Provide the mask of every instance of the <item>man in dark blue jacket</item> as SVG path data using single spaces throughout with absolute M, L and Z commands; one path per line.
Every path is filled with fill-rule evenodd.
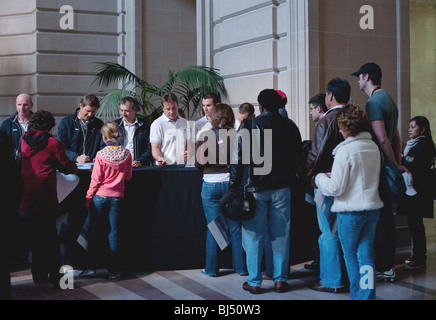
M 133 159 L 132 166 L 134 167 L 149 166 L 152 160 L 151 146 L 149 137 L 150 135 L 150 123 L 144 119 L 139 119 L 136 114 L 141 110 L 140 105 L 137 100 L 131 97 L 124 97 L 119 104 L 121 118 L 115 121 L 120 127 L 121 138 L 120 143 L 130 151 Z
M 17 96 L 15 104 L 17 112 L 11 117 L 5 120 L 2 124 L 0 129 L 6 136 L 12 149 L 12 154 L 15 158 L 20 145 L 20 140 L 24 135 L 27 130 L 28 123 L 32 114 L 33 103 L 30 95 L 24 93 Z
M 102 145 L 102 138 L 100 130 L 104 122 L 94 116 L 97 111 L 100 107 L 100 103 L 99 98 L 92 94 L 88 94 L 81 99 L 79 109 L 77 109 L 75 113 L 62 119 L 58 127 L 57 138 L 63 145 L 66 150 L 69 159 L 78 163 L 93 162 L 97 153 L 100 149 Z

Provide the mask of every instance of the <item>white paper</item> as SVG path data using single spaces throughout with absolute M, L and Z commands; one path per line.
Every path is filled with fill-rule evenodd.
M 72 174 L 68 175 L 66 175 L 58 171 L 57 172 L 57 189 L 58 201 L 61 202 L 76 188 L 79 183 L 80 179 L 77 175 Z
M 229 244 L 230 243 L 225 235 L 224 235 L 219 227 L 216 222 L 216 218 L 215 220 L 208 224 L 208 227 L 213 236 L 221 250 L 224 250 Z
M 88 250 L 88 241 L 81 235 L 83 234 L 80 234 L 77 240 L 78 243 L 86 250 Z
M 317 191 L 315 195 L 314 200 L 317 206 L 324 212 L 325 207 L 324 200 L 325 197 L 324 196 L 320 191 Z

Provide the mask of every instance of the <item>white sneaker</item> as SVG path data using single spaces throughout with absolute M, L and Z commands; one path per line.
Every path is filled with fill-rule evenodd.
M 376 277 L 376 281 L 394 282 L 395 280 L 395 268 L 392 268 L 388 270 L 383 272 L 377 272 Z

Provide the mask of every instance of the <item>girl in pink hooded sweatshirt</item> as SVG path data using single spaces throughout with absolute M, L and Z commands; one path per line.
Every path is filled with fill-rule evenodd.
M 106 147 L 97 153 L 91 177 L 91 182 L 86 197 L 86 205 L 90 212 L 89 249 L 89 254 L 91 261 L 91 269 L 82 271 L 81 276 L 91 276 L 95 275 L 95 270 L 101 250 L 100 242 L 106 231 L 105 226 L 109 226 L 108 242 L 109 246 L 109 279 L 113 280 L 120 276 L 119 261 L 119 224 L 122 214 L 124 196 L 125 182 L 131 180 L 132 176 L 132 157 L 129 151 L 125 147 L 121 146 L 119 141 L 120 135 L 119 128 L 117 124 L 113 122 L 107 122 L 102 126 L 101 131 Z

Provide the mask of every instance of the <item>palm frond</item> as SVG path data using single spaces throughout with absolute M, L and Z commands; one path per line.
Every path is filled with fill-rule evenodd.
M 220 76 L 217 69 L 201 66 L 192 66 L 186 68 L 182 70 L 177 73 L 177 77 L 181 82 L 186 84 L 190 88 L 199 88 L 203 93 L 207 93 L 211 92 L 220 93 L 224 97 L 228 96 L 224 83 L 224 79 Z
M 102 102 L 102 105 L 97 115 L 106 120 L 112 120 L 119 117 L 119 109 L 118 104 L 121 99 L 126 96 L 131 96 L 138 100 L 142 105 L 145 116 L 154 119 L 162 114 L 162 109 L 160 101 L 160 97 L 166 92 L 174 92 L 179 98 L 182 113 L 186 114 L 190 117 L 195 114 L 200 105 L 201 97 L 205 94 L 212 92 L 217 93 L 224 97 L 228 96 L 224 83 L 224 79 L 219 75 L 219 70 L 202 66 L 194 66 L 188 67 L 176 73 L 169 69 L 168 79 L 160 88 L 143 80 L 123 66 L 117 63 L 107 62 L 96 63 L 98 69 L 95 77 L 91 85 L 97 84 L 101 87 L 108 88 L 112 85 L 119 86 L 121 83 L 122 89 L 110 90 Z
M 138 84 L 142 84 L 144 81 L 138 77 L 133 73 L 123 66 L 117 63 L 105 62 L 99 62 L 95 64 L 98 66 L 96 75 L 94 79 L 91 84 L 92 85 L 96 83 L 100 86 L 104 87 L 108 87 L 113 84 L 120 82 L 124 83 L 129 82 Z
M 101 106 L 97 111 L 96 115 L 104 121 L 112 121 L 120 117 L 119 105 L 119 101 L 123 98 L 132 94 L 130 91 L 123 89 L 115 89 L 106 95 L 102 100 Z

